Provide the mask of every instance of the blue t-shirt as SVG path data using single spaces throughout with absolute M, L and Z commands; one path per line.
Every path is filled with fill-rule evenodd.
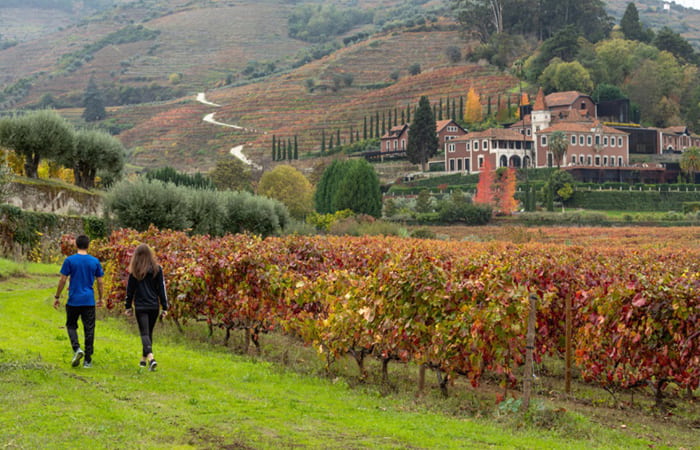
M 68 298 L 67 305 L 74 306 L 95 306 L 95 302 L 93 286 L 95 279 L 104 275 L 103 269 L 98 259 L 93 256 L 86 254 L 74 254 L 65 259 L 60 271 L 62 275 L 70 277 L 69 281 Z

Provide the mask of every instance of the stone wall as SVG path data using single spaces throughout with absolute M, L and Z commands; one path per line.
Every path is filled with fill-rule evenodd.
M 79 216 L 90 215 L 102 215 L 103 195 L 79 189 L 70 189 L 48 183 L 36 183 L 20 181 L 11 183 L 10 193 L 5 202 L 27 211 L 45 212 L 54 214 Z

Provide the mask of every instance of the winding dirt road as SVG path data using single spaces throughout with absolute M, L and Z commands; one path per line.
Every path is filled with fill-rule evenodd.
M 242 161 L 244 163 L 253 167 L 258 170 L 263 170 L 262 166 L 258 165 L 247 158 L 242 152 L 244 147 L 243 145 L 239 145 L 230 149 L 230 154 Z M 202 120 L 206 122 L 214 125 L 227 127 L 239 130 L 253 132 L 257 132 L 257 130 L 247 128 L 236 125 L 223 123 L 215 120 L 214 117 L 215 113 L 208 113 Z M 208 101 L 206 97 L 205 93 L 197 93 L 196 100 L 201 103 L 209 106 L 220 107 L 221 105 Z

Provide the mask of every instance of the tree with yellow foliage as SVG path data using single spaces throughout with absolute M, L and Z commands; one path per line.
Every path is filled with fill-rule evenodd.
M 464 121 L 469 124 L 473 124 L 480 123 L 483 117 L 482 114 L 482 107 L 479 94 L 471 87 L 468 93 L 466 102 L 465 111 Z

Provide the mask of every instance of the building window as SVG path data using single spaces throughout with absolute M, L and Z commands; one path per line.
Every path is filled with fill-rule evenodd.
M 618 137 L 618 145 L 619 147 L 623 147 L 623 139 L 622 137 Z
M 589 156 L 587 156 L 587 165 L 590 166 L 592 165 L 592 158 L 589 154 Z
M 479 143 L 478 141 L 474 141 L 474 150 L 477 151 L 479 150 Z
M 478 159 L 478 165 L 479 169 L 483 168 L 484 164 L 484 157 L 482 156 L 481 155 Z
M 579 137 L 579 144 L 580 146 L 584 146 L 584 137 L 585 136 L 581 135 Z
M 571 160 L 572 165 L 576 165 L 577 160 L 577 156 L 576 155 L 572 155 Z
M 595 145 L 598 146 L 599 146 L 601 142 L 600 137 L 601 136 L 597 135 L 595 137 Z
M 469 172 L 471 171 L 470 160 L 469 158 L 465 158 L 465 164 L 464 162 L 465 171 Z
M 542 136 L 541 137 L 541 145 L 543 146 L 547 146 L 547 137 L 548 136 L 544 135 Z
M 608 145 L 608 137 L 606 136 L 604 137 L 603 138 L 603 146 L 607 147 Z
M 448 152 L 453 153 L 451 152 L 455 152 L 455 144 L 451 143 L 449 144 L 448 145 Z
M 609 157 L 605 156 L 603 158 L 603 165 L 606 166 L 608 165 L 608 158 Z
M 488 142 L 487 140 L 483 140 L 482 143 L 482 150 L 487 151 L 489 147 L 488 146 Z
M 616 143 L 616 139 L 613 137 L 610 138 L 610 143 L 611 147 L 615 147 Z
M 449 159 L 449 170 L 450 172 L 454 172 L 455 170 L 455 160 L 453 159 Z
M 393 145 L 395 152 L 398 148 L 398 141 L 394 140 L 396 141 L 393 141 Z
M 576 142 L 577 140 L 575 135 L 571 135 L 571 145 L 576 145 Z
M 595 166 L 600 166 L 600 156 L 596 156 L 595 159 Z
M 457 171 L 462 171 L 462 159 L 457 159 Z
M 582 100 L 580 107 L 581 111 L 582 110 L 586 109 L 586 103 L 583 101 Z
M 531 129 L 527 129 L 526 131 L 526 135 L 529 136 L 531 136 Z
M 620 157 L 618 159 L 618 166 L 623 166 L 623 159 L 624 158 Z
M 590 147 L 592 144 L 592 138 L 590 135 L 586 137 L 587 145 L 588 146 Z
M 406 140 L 404 139 L 402 140 L 401 141 L 401 149 L 404 150 L 406 149 Z
M 610 157 L 610 166 L 613 167 L 615 166 L 615 157 Z
M 471 145 L 471 144 L 472 143 L 468 142 L 466 144 L 466 150 L 468 150 L 469 152 Z

